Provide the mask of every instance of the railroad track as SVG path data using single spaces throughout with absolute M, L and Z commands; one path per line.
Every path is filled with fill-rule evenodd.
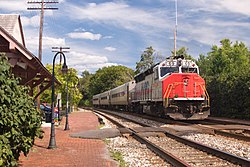
M 240 140 L 250 142 L 250 126 L 246 125 L 238 124 L 230 124 L 224 125 L 218 125 L 218 123 L 219 122 L 208 122 L 205 120 L 203 121 L 189 121 L 188 123 L 192 124 L 197 127 L 205 128 L 205 129 L 209 130 L 214 133 L 214 134 L 223 136 Z M 221 129 L 215 128 L 218 126 L 220 127 L 223 126 L 223 129 Z M 240 127 L 238 128 L 234 127 L 236 126 Z M 222 120 L 221 123 L 223 122 Z M 230 125 L 231 125 L 231 129 L 230 126 Z
M 174 166 L 196 166 L 194 165 L 203 166 L 239 166 L 237 165 L 244 166 L 250 166 L 250 161 L 244 158 L 233 155 L 204 145 L 195 142 L 178 136 L 168 132 L 162 128 L 163 133 L 167 136 L 163 137 L 150 137 L 146 138 L 139 134 L 137 132 L 134 127 L 128 129 L 133 137 L 142 143 L 146 144 L 148 148 L 149 148 L 158 155 L 166 161 Z M 121 128 L 126 128 L 125 126 L 114 120 L 104 115 L 106 117 L 112 122 L 116 124 Z M 150 125 L 132 120 L 134 122 L 143 126 L 149 127 Z M 122 119 L 128 119 L 123 117 Z
M 214 134 L 230 138 L 232 138 L 248 142 L 250 142 L 250 130 L 248 129 L 232 129 L 220 130 L 215 128 L 209 125 L 215 125 L 215 122 L 207 122 L 206 120 L 202 121 L 179 121 L 164 119 L 156 117 L 145 115 L 132 114 L 128 112 L 124 113 L 127 115 L 132 115 L 138 117 L 140 117 L 165 124 L 169 124 L 182 125 L 190 126 L 191 125 L 197 128 L 202 129 L 203 132 L 208 133 Z M 142 126 L 149 126 L 149 124 L 145 124 L 141 123 Z M 134 121 L 133 119 L 129 119 L 129 117 L 126 118 L 128 119 L 132 122 Z M 247 124 L 247 121 L 243 121 L 243 123 Z M 160 127 L 160 124 L 158 124 L 157 127 Z M 107 109 L 102 111 L 106 111 L 107 113 Z M 112 114 L 112 112 L 108 112 L 111 114 Z M 152 126 L 151 122 L 150 125 Z M 229 122 L 227 121 L 226 121 L 227 123 Z M 250 126 L 248 127 L 249 129 L 250 127 Z M 137 122 L 138 124 L 138 121 Z
M 250 126 L 250 121 L 244 120 L 232 119 L 222 118 L 212 117 L 209 117 L 203 121 L 206 121 L 207 123 L 211 123 L 215 124 L 213 123 L 226 124 L 224 125 L 229 124 L 234 124 L 243 125 Z

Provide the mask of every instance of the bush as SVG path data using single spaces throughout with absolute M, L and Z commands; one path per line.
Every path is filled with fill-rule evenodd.
M 17 162 L 21 152 L 26 156 L 34 143 L 35 137 L 39 137 L 42 138 L 41 119 L 40 113 L 36 109 L 33 102 L 32 98 L 28 96 L 28 88 L 23 86 L 18 85 L 18 81 L 10 71 L 10 66 L 6 57 L 0 55 L 0 119 L 0 166 L 17 166 Z

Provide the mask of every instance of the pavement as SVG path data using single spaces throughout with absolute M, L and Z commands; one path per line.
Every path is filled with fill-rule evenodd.
M 103 129 L 93 130 L 78 132 L 80 133 L 74 133 L 69 136 L 79 138 L 96 139 L 100 139 L 111 138 L 121 136 L 121 134 L 119 130 L 118 129 L 110 128 L 107 128 Z
M 73 166 L 80 167 L 117 167 L 118 165 L 110 156 L 109 152 L 103 140 L 93 139 L 86 139 L 71 137 L 72 134 L 82 133 L 85 131 L 97 130 L 99 125 L 98 117 L 90 111 L 81 109 L 77 111 L 69 114 L 69 124 L 70 130 L 64 132 L 65 120 L 65 116 L 58 127 L 56 125 L 55 136 L 57 149 L 47 149 L 49 144 L 50 134 L 50 124 L 44 123 L 42 127 L 45 133 L 43 139 L 36 139 L 34 145 L 30 151 L 27 157 L 21 155 L 19 159 L 19 166 L 24 167 L 46 167 L 50 166 L 55 167 L 69 167 Z

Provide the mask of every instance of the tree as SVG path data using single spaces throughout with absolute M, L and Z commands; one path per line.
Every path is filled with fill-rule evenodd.
M 189 48 L 183 47 L 182 47 L 176 51 L 176 55 L 178 56 L 179 55 L 183 55 L 185 59 L 196 61 L 192 56 L 187 53 L 188 49 Z M 172 51 L 172 56 L 174 56 L 174 51 Z
M 231 117 L 246 118 L 250 119 L 250 113 L 249 115 L 250 107 L 250 71 L 250 53 L 248 49 L 244 43 L 236 41 L 234 44 L 228 39 L 220 40 L 221 46 L 212 46 L 211 50 L 206 57 L 201 54 L 198 60 L 198 64 L 200 67 L 201 74 L 206 80 L 207 84 L 207 88 L 211 98 L 211 110 L 213 114 L 227 116 Z
M 81 85 L 79 89 L 83 97 L 82 98 L 79 103 L 80 106 L 90 106 L 92 97 L 89 92 L 89 90 L 90 78 L 91 78 L 93 74 L 90 74 L 89 71 L 85 70 L 86 71 L 83 71 L 81 76 L 83 77 L 80 80 L 80 85 Z
M 135 72 L 136 74 L 144 71 L 154 65 L 155 61 L 154 63 L 154 55 L 153 55 L 155 51 L 152 46 L 148 47 L 147 47 L 145 51 L 143 51 L 142 55 L 141 53 L 141 58 L 139 62 L 136 62 L 136 72 Z
M 90 78 L 89 87 L 88 87 L 91 97 L 96 94 L 98 94 L 116 87 L 121 85 L 134 79 L 130 77 L 135 75 L 134 74 L 133 70 L 124 66 L 118 65 L 120 66 L 116 66 L 104 67 L 101 69 L 97 70 L 95 74 Z
M 55 72 L 55 76 L 58 81 L 59 79 L 59 83 L 60 81 L 62 85 L 56 85 L 55 94 L 61 93 L 62 95 L 62 103 L 65 107 L 66 103 L 66 91 L 67 79 L 68 81 L 68 89 L 69 93 L 72 92 L 71 96 L 73 104 L 75 105 L 79 103 L 79 102 L 82 97 L 82 95 L 79 90 L 78 86 L 78 82 L 79 80 L 77 74 L 77 70 L 73 68 L 69 68 L 67 74 L 62 74 L 61 69 L 61 65 L 57 64 L 56 64 L 54 68 Z M 43 102 L 47 102 L 50 103 L 51 101 L 51 91 L 52 90 L 48 89 L 41 94 L 41 99 Z M 46 67 L 52 74 L 52 70 L 53 66 L 50 64 L 47 64 Z
M 0 119 L 0 166 L 17 166 L 17 161 L 22 151 L 26 157 L 34 143 L 35 137 L 42 137 L 41 122 L 41 116 L 34 106 L 33 100 L 28 94 L 28 88 L 24 86 L 18 85 L 18 81 L 10 71 L 11 68 L 6 57 L 0 55 Z

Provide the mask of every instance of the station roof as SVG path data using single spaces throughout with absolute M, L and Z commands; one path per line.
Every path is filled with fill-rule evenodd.
M 12 69 L 12 73 L 17 77 L 21 78 L 20 84 L 30 86 L 32 90 L 37 86 L 43 85 L 43 88 L 40 87 L 40 91 L 35 97 L 35 99 L 38 95 L 51 86 L 52 75 L 43 65 L 39 59 L 35 56 L 27 49 L 25 45 L 23 32 L 20 17 L 19 15 L 0 15 L 0 52 L 7 56 L 11 65 Z M 56 78 L 55 81 L 57 84 L 61 84 Z

